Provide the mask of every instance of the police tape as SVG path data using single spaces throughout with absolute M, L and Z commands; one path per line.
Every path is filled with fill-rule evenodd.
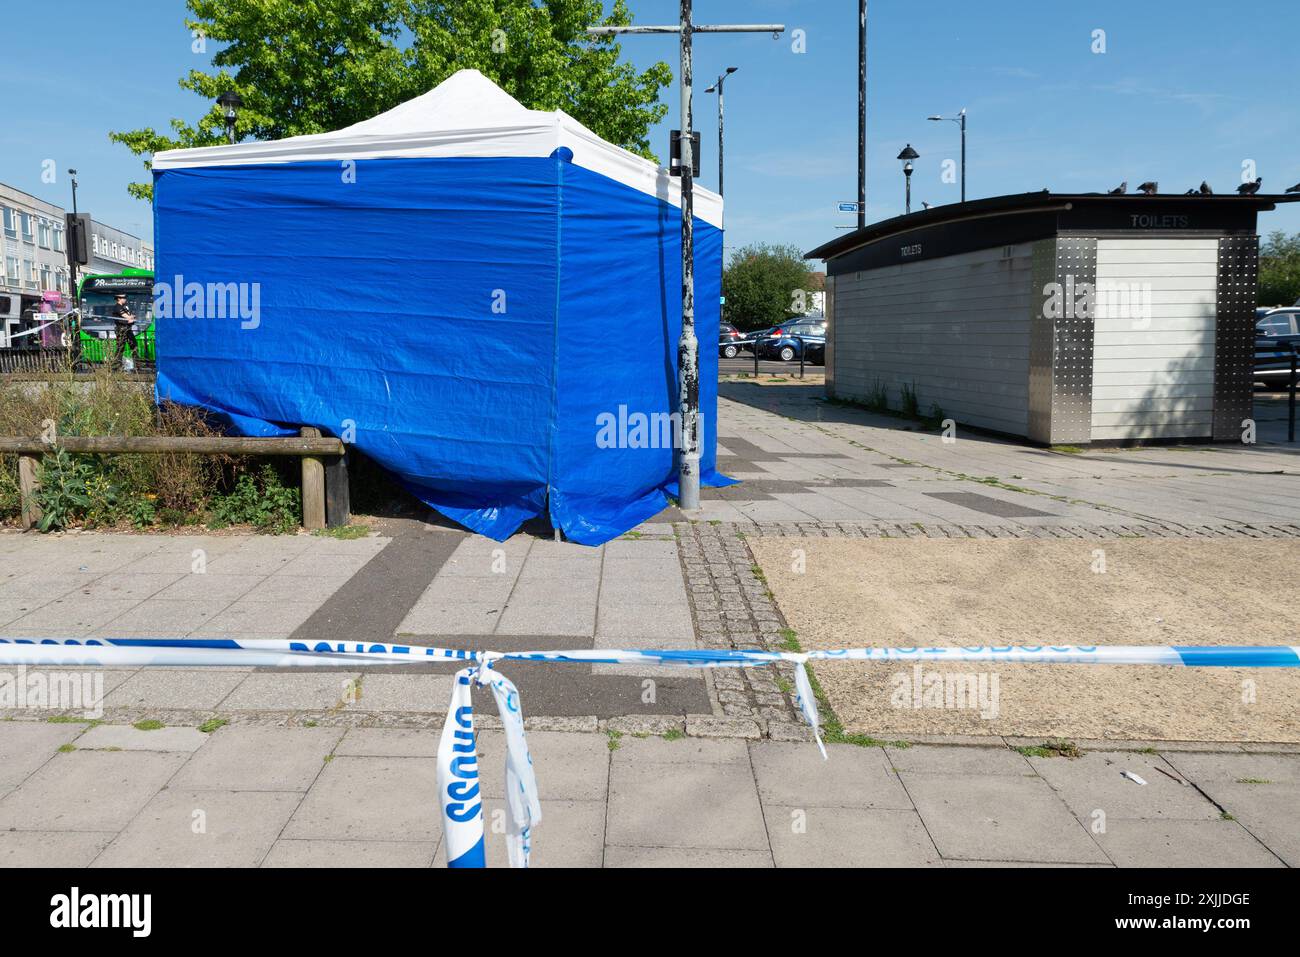
M 472 687 L 489 688 L 500 715 L 506 746 L 505 829 L 508 862 L 513 867 L 528 867 L 533 830 L 542 818 L 534 769 L 526 742 L 522 708 L 516 686 L 494 667 L 500 661 L 692 667 L 757 667 L 780 663 L 794 665 L 796 703 L 825 759 L 827 755 L 820 736 L 818 708 L 806 667 L 808 661 L 904 661 L 1065 664 L 1153 665 L 1187 667 L 1300 667 L 1300 646 L 1014 646 L 867 648 L 795 652 L 748 650 L 590 650 L 495 652 L 364 642 L 310 642 L 271 639 L 35 638 L 0 638 L 0 665 L 51 666 L 186 666 L 334 667 L 347 668 L 440 663 L 467 663 L 454 676 L 451 698 L 437 753 L 437 779 L 448 867 L 485 867 L 484 813 L 479 779 L 472 701 Z

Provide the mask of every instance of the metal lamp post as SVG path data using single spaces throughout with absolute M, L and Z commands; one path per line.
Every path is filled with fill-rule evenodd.
M 726 67 L 723 74 L 719 75 L 714 85 L 707 88 L 705 92 L 709 93 L 718 92 L 718 162 L 719 196 L 724 196 L 724 84 L 727 77 L 737 71 L 738 67 Z M 720 306 L 725 298 L 722 294 L 723 287 L 722 281 L 725 276 L 725 256 L 722 256 L 720 270 Z
M 682 328 L 678 349 L 680 431 L 682 443 L 678 463 L 679 504 L 684 511 L 699 508 L 700 434 L 698 348 L 694 319 L 693 176 L 693 138 L 692 88 L 693 80 L 692 41 L 695 33 L 770 33 L 779 38 L 785 25 L 738 24 L 696 25 L 692 19 L 692 0 L 680 0 L 680 20 L 678 24 L 650 26 L 603 26 L 586 28 L 589 35 L 604 36 L 623 34 L 678 34 L 680 59 L 681 130 L 680 135 L 681 159 Z
M 906 190 L 905 191 L 905 213 L 910 213 L 910 179 L 914 169 L 911 161 L 920 157 L 919 155 L 908 143 L 896 158 L 904 162 L 903 170 L 905 177 Z
M 966 202 L 966 109 L 962 108 L 957 117 L 946 117 L 938 115 L 933 115 L 926 118 L 931 121 L 951 121 L 959 124 L 961 132 L 961 203 Z
M 64 238 L 70 266 L 70 296 L 74 305 L 78 304 L 78 266 L 77 255 L 74 251 L 78 238 L 73 235 L 71 230 L 66 230 L 68 234 Z M 76 229 L 80 230 L 80 222 L 78 218 L 77 193 L 78 184 L 76 178 L 78 171 L 71 167 L 68 171 L 71 182 L 73 218 L 73 223 Z
M 224 118 L 227 135 L 230 144 L 233 145 L 237 142 L 235 129 L 238 109 L 243 105 L 242 99 L 236 92 L 225 92 L 216 101 L 224 109 Z

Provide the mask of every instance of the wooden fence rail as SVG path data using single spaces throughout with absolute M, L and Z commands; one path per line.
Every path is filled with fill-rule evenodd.
M 72 453 L 97 454 L 181 454 L 295 456 L 302 458 L 302 486 L 303 526 L 309 529 L 346 526 L 351 520 L 345 444 L 336 438 L 321 437 L 318 429 L 302 428 L 300 437 L 61 436 L 53 444 L 31 437 L 0 437 L 0 453 L 18 454 L 23 526 L 28 529 L 40 521 L 41 513 L 37 500 L 40 456 L 60 448 Z

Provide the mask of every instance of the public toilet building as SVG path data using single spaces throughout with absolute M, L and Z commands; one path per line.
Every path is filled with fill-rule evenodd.
M 1044 192 L 988 198 L 896 217 L 838 237 L 806 255 L 826 262 L 827 396 L 900 408 L 905 389 L 914 389 L 920 412 L 1045 444 L 1124 444 L 1156 440 L 1240 440 L 1243 420 L 1252 414 L 1254 334 L 1258 257 L 1257 214 L 1300 196 L 1055 194 Z

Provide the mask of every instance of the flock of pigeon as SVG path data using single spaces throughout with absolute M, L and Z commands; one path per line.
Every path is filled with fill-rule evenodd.
M 1258 177 L 1252 182 L 1245 182 L 1237 187 L 1236 192 L 1242 195 L 1253 195 L 1258 192 L 1262 183 L 1262 177 Z M 1137 190 L 1144 195 L 1155 195 L 1158 191 L 1158 183 L 1154 181 L 1147 181 L 1138 186 Z M 1213 195 L 1213 189 L 1203 180 L 1199 187 L 1187 190 L 1184 195 Z M 1108 191 L 1108 195 L 1125 195 L 1128 190 L 1128 184 L 1126 180 L 1116 188 Z M 1300 193 L 1300 182 L 1284 191 L 1288 193 Z

